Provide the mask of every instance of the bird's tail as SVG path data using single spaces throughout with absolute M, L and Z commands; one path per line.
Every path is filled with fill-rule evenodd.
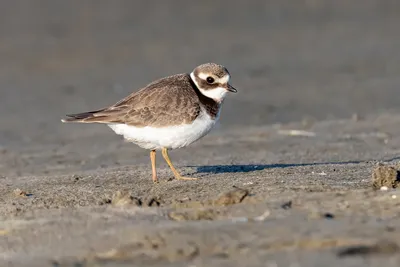
M 97 122 L 101 123 L 102 122 L 101 120 L 103 116 L 96 116 L 96 114 L 104 110 L 105 109 L 102 109 L 100 110 L 93 111 L 80 113 L 74 114 L 69 114 L 65 116 L 69 118 L 67 118 L 60 120 L 65 123 L 71 122 L 80 123 L 93 123 Z

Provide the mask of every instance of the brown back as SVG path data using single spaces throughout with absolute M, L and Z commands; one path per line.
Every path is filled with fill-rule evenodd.
M 137 92 L 133 93 L 110 107 L 96 111 L 77 114 L 67 115 L 72 118 L 65 120 L 70 121 L 92 123 L 122 123 L 138 127 L 143 127 L 147 126 L 156 127 L 163 127 L 171 125 L 188 124 L 198 117 L 201 111 L 200 105 L 203 104 L 208 112 L 214 119 L 218 113 L 220 104 L 209 98 L 202 95 L 192 81 L 188 74 L 178 74 L 161 79 L 149 84 L 144 88 Z

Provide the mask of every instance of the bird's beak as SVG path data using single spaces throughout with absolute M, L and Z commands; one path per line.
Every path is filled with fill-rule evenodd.
M 230 92 L 237 93 L 237 89 L 236 89 L 228 83 L 227 86 L 227 90 Z

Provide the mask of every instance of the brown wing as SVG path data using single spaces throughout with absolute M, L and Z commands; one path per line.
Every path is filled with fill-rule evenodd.
M 152 126 L 153 127 L 164 127 L 170 125 L 175 125 L 185 123 L 189 123 L 195 119 L 200 113 L 200 107 L 198 97 L 193 93 L 193 89 L 187 74 L 180 74 L 161 79 L 150 84 L 139 91 L 132 94 L 118 102 L 114 105 L 107 108 L 95 111 L 69 115 L 65 122 L 102 123 L 122 123 L 138 127 Z

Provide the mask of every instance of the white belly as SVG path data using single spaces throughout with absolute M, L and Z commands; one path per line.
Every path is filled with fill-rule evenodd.
M 126 140 L 134 143 L 145 149 L 158 149 L 165 148 L 174 149 L 184 147 L 196 141 L 207 134 L 215 124 L 218 118 L 218 117 L 213 120 L 206 112 L 202 112 L 193 123 L 189 124 L 159 128 L 151 127 L 136 127 L 123 124 L 107 124 L 116 133 L 123 136 Z

